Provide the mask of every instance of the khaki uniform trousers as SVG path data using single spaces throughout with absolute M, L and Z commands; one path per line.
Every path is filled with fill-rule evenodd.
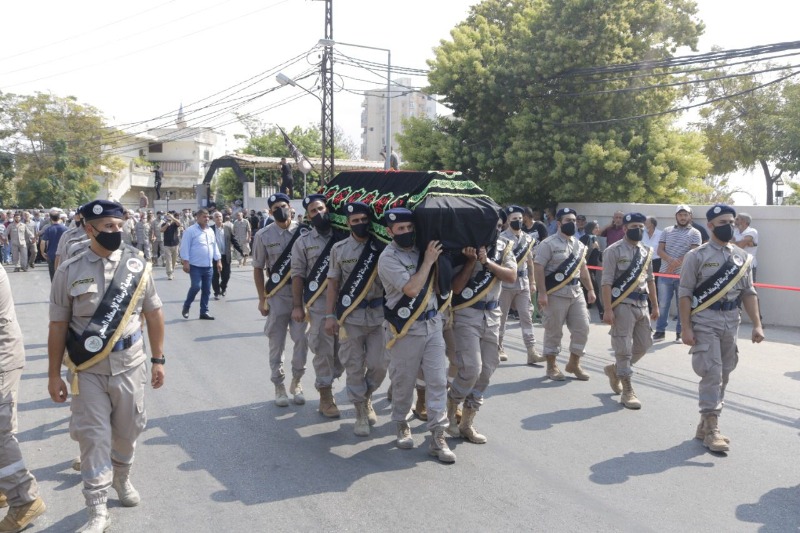
M 164 259 L 166 268 L 166 272 L 168 276 L 172 276 L 178 259 L 178 246 L 163 246 L 164 254 Z
M 18 267 L 27 272 L 28 266 L 28 256 L 27 245 L 23 243 L 23 244 L 11 244 L 12 260 L 14 267 Z
M 446 408 L 447 382 L 446 376 L 448 363 L 445 353 L 445 346 L 442 334 L 442 317 L 439 315 L 425 322 L 427 327 L 411 333 L 396 341 L 392 348 L 387 350 L 389 361 L 388 371 L 392 389 L 392 420 L 398 422 L 406 420 L 411 408 L 417 376 L 421 368 L 425 379 L 426 399 L 426 407 L 428 415 L 427 428 L 432 431 L 437 428 L 446 428 L 448 424 Z M 391 339 L 388 326 L 384 325 L 384 345 Z
M 457 314 L 454 326 L 454 332 L 456 344 L 457 374 L 451 385 L 449 394 L 451 398 L 459 403 L 463 401 L 465 407 L 478 410 L 483 403 L 483 396 L 488 386 L 491 377 L 499 364 L 498 338 L 500 325 L 498 319 L 490 320 L 484 319 L 480 325 L 460 322 Z
M 292 371 L 293 378 L 300 379 L 304 375 L 307 361 L 308 341 L 306 335 L 307 322 L 299 322 L 291 321 L 292 304 L 291 287 L 285 287 L 268 300 L 269 308 L 269 314 L 265 325 L 264 332 L 268 339 L 269 362 L 271 371 L 271 381 L 276 384 L 283 383 L 285 375 L 283 361 L 283 353 L 285 348 L 287 329 L 293 342 Z
M 347 337 L 344 341 L 340 339 L 339 356 L 346 371 L 346 388 L 349 399 L 354 403 L 366 401 L 366 395 L 370 392 L 377 390 L 383 382 L 387 373 L 388 361 L 388 355 L 385 349 L 382 326 L 362 326 L 349 324 L 345 322 L 343 326 Z
M 610 331 L 612 348 L 616 358 L 616 375 L 621 378 L 633 375 L 632 365 L 639 361 L 653 344 L 651 326 L 648 313 L 647 302 L 642 306 L 631 303 L 622 302 L 614 308 L 614 323 Z
M 450 310 L 446 310 L 449 317 L 444 324 L 442 333 L 445 342 L 447 359 L 449 364 L 447 374 L 448 383 L 452 383 L 458 372 L 456 353 L 456 342 L 453 324 L 453 312 Z M 422 382 L 424 386 L 424 378 Z M 419 377 L 422 378 L 421 374 Z
M 115 376 L 82 372 L 78 373 L 79 394 L 72 396 L 71 405 L 70 436 L 79 443 L 81 460 L 81 474 L 84 487 L 83 492 L 87 506 L 102 504 L 107 501 L 107 492 L 112 483 L 114 470 L 128 471 L 133 463 L 136 441 L 146 425 L 146 417 L 144 401 L 144 390 L 148 380 L 146 365 L 143 363 Z M 67 372 L 68 383 L 72 380 L 72 372 Z
M 563 327 L 565 323 L 570 333 L 570 353 L 579 356 L 583 355 L 589 332 L 589 318 L 585 300 L 581 292 L 575 297 L 565 297 L 549 295 L 547 307 L 543 311 L 542 319 L 544 328 L 543 355 L 558 355 L 561 350 L 561 342 L 563 335 Z
M 729 375 L 736 367 L 738 363 L 738 357 L 737 338 L 740 319 L 738 309 L 727 311 L 705 311 L 701 313 L 716 313 L 730 315 L 727 320 L 721 319 L 714 326 L 705 319 L 701 325 L 693 320 L 693 327 L 696 343 L 690 350 L 693 369 L 697 375 L 701 377 L 699 385 L 699 407 L 702 414 L 720 414 L 724 404 L 724 393 L 729 380 Z
M 328 335 L 325 331 L 324 303 L 320 302 L 320 310 L 311 309 L 308 315 L 308 334 L 307 341 L 308 347 L 314 355 L 312 362 L 315 372 L 315 389 L 331 387 L 334 379 L 340 376 L 342 371 L 336 368 L 338 360 L 336 347 L 335 336 Z
M 26 468 L 16 436 L 17 428 L 17 397 L 19 384 L 23 368 L 0 372 L 0 492 L 6 495 L 10 506 L 20 506 L 35 500 L 39 494 L 37 482 L 31 472 Z
M 534 346 L 535 342 L 535 338 L 531 313 L 531 298 L 529 289 L 509 289 L 503 288 L 500 297 L 500 311 L 501 309 L 499 332 L 499 339 L 498 344 L 499 348 L 503 348 L 503 340 L 509 311 L 513 303 L 515 308 L 518 312 L 523 341 L 526 348 Z

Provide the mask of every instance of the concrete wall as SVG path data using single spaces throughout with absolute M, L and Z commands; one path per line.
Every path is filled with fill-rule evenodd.
M 758 282 L 772 284 L 800 287 L 800 238 L 800 207 L 792 206 L 734 206 L 738 212 L 745 212 L 752 216 L 753 221 L 751 226 L 759 231 L 758 272 Z M 675 205 L 644 204 L 586 203 L 563 203 L 558 206 L 575 208 L 578 213 L 586 215 L 588 221 L 599 220 L 601 227 L 611 222 L 612 213 L 617 210 L 625 212 L 637 211 L 657 218 L 659 229 L 675 223 Z M 800 292 L 763 288 L 759 288 L 759 296 L 765 325 L 791 326 L 796 327 L 800 325 Z M 710 206 L 693 206 L 694 220 L 703 225 L 706 223 L 705 214 Z

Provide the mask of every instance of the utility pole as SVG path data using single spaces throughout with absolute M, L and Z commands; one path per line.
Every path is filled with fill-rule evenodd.
M 321 118 L 322 136 L 322 178 L 325 183 L 331 182 L 335 174 L 334 167 L 334 113 L 333 98 L 334 94 L 333 77 L 333 45 L 324 46 L 321 68 L 322 90 L 322 114 Z M 332 6 L 333 0 L 325 0 L 325 39 L 333 43 L 332 14 Z

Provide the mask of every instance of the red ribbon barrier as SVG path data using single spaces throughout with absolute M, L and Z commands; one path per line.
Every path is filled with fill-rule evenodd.
M 783 290 L 793 291 L 800 292 L 800 287 L 787 286 L 781 285 L 762 283 L 754 283 L 755 288 L 761 288 Z M 662 277 L 675 279 L 679 279 L 681 276 L 674 274 L 658 273 L 654 273 L 654 276 L 658 277 Z M 603 267 L 593 266 L 587 266 L 588 269 L 595 270 L 603 270 Z

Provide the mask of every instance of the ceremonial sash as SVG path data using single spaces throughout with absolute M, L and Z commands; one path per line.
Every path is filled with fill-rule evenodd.
M 652 255 L 652 249 L 648 248 L 637 247 L 637 252 L 630 265 L 612 284 L 611 293 L 613 299 L 611 306 L 613 308 L 620 304 L 640 283 L 647 274 L 647 268 L 650 263 Z
M 386 345 L 387 350 L 391 348 L 397 340 L 405 336 L 412 325 L 426 309 L 433 291 L 434 280 L 436 272 L 436 266 L 431 270 L 421 290 L 416 297 L 412 298 L 404 294 L 393 309 L 384 304 L 384 318 L 389 323 L 389 327 L 392 337 Z M 446 306 L 447 300 L 444 305 Z
M 309 229 L 304 225 L 300 225 L 297 229 L 289 242 L 282 252 L 275 264 L 270 270 L 270 275 L 265 287 L 266 298 L 271 297 L 281 289 L 286 284 L 290 277 L 291 271 L 291 255 L 292 247 L 303 231 Z
M 750 265 L 753 257 L 748 254 L 745 260 L 736 255 L 732 255 L 713 275 L 698 286 L 694 291 L 691 305 L 692 309 L 691 314 L 695 314 L 709 307 L 726 295 L 748 271 Z
M 517 265 L 518 272 L 525 261 L 526 261 L 528 253 L 529 253 L 535 243 L 535 238 L 531 237 L 527 244 L 524 244 L 524 239 L 525 233 L 522 233 L 520 241 L 513 251 Z
M 554 271 L 545 278 L 545 285 L 547 294 L 551 294 L 565 286 L 578 274 L 585 261 L 587 248 L 584 246 L 584 253 L 579 256 L 573 253 L 568 256 Z
M 452 306 L 455 311 L 466 308 L 484 299 L 486 295 L 494 286 L 497 280 L 495 275 L 485 268 L 471 278 L 466 287 L 458 294 L 453 295 L 452 300 Z M 500 265 L 506 256 L 512 249 L 505 240 L 498 239 L 493 255 L 489 258 Z
M 327 286 L 327 274 L 329 269 L 330 259 L 330 252 L 332 247 L 336 241 L 331 232 L 331 236 L 312 268 L 309 276 L 306 280 L 303 293 L 303 299 L 306 311 L 306 314 L 317 299 L 325 290 Z
M 341 327 L 351 312 L 356 309 L 366 296 L 370 289 L 377 275 L 377 263 L 381 252 L 371 237 L 366 244 L 354 268 L 341 288 L 337 298 L 335 311 L 338 323 Z M 344 331 L 340 330 L 340 337 Z
M 150 262 L 145 261 L 141 253 L 131 248 L 124 246 L 115 274 L 106 290 L 102 300 L 84 331 L 79 335 L 69 328 L 66 345 L 67 353 L 64 358 L 64 364 L 74 373 L 72 385 L 73 394 L 79 394 L 77 376 L 79 372 L 93 366 L 108 357 L 114 346 L 121 337 L 144 291 L 151 268 Z

